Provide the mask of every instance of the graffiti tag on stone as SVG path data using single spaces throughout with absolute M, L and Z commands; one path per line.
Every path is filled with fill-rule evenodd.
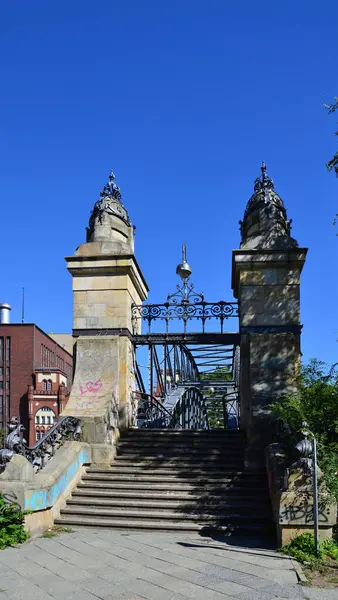
M 88 393 L 94 393 L 98 391 L 102 388 L 102 380 L 98 380 L 94 382 L 92 381 L 87 381 L 83 386 L 81 383 L 80 388 L 80 394 L 82 395 Z
M 303 520 L 305 524 L 313 523 L 314 517 L 314 511 L 312 505 L 302 506 L 298 506 L 290 505 L 283 508 L 280 513 L 280 522 L 287 521 L 292 521 Z M 324 523 L 328 522 L 328 517 L 326 511 L 329 515 L 329 511 L 325 510 L 325 507 L 319 506 L 319 522 Z
M 5 510 L 5 505 L 15 507 L 16 510 L 21 510 L 20 504 L 18 504 L 17 499 L 17 495 L 12 491 L 2 492 L 2 496 L 5 504 L 4 505 L 0 507 L 1 508 L 0 513 L 1 515 Z

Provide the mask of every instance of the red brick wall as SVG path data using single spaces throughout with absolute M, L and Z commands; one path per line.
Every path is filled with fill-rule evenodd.
M 67 365 L 72 365 L 73 362 L 72 357 L 51 338 L 38 328 L 35 328 L 34 353 L 34 369 L 40 368 L 45 367 L 43 368 L 55 367 L 67 372 Z M 67 382 L 69 388 L 72 382 L 71 380 Z M 41 346 L 43 351 L 41 355 Z
M 10 375 L 10 417 L 15 416 L 20 416 L 22 423 L 26 428 L 28 424 L 27 386 L 33 383 L 33 345 L 34 325 L 19 326 L 14 325 L 0 325 L 0 336 L 3 337 L 11 336 Z
M 28 401 L 27 390 L 29 385 L 35 385 L 34 376 L 35 368 L 41 367 L 41 345 L 50 351 L 49 355 L 51 362 L 55 362 L 56 355 L 63 361 L 65 370 L 68 364 L 68 371 L 71 372 L 72 361 L 72 357 L 51 338 L 41 330 L 35 324 L 11 324 L 7 325 L 0 325 L 0 337 L 11 337 L 10 384 L 10 413 L 9 417 L 15 416 L 19 416 L 22 423 L 28 431 Z M 72 381 L 68 379 L 68 388 L 70 388 Z M 0 414 L 0 426 L 2 425 L 1 421 L 2 417 Z

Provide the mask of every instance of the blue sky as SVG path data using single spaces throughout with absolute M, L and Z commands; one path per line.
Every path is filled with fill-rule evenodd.
M 338 316 L 337 311 L 338 283 L 337 262 L 338 240 L 332 222 L 338 207 L 338 181 L 324 166 L 336 149 L 335 116 L 329 117 L 321 105 L 338 95 L 338 3 L 333 1 L 259 2 L 244 0 L 237 4 L 223 0 L 71 0 L 0 1 L 1 94 L 0 98 L 1 126 L 0 158 L 1 168 L 2 261 L 1 300 L 12 304 L 12 321 L 20 320 L 21 286 L 26 288 L 26 319 L 49 331 L 70 331 L 72 326 L 71 280 L 63 259 L 85 240 L 85 229 L 92 207 L 112 167 L 136 229 L 136 255 L 150 287 L 150 300 L 161 302 L 176 285 L 175 270 L 182 242 L 186 241 L 195 284 L 210 301 L 231 300 L 231 251 L 239 245 L 239 224 L 263 158 L 293 221 L 293 235 L 310 250 L 302 279 L 303 350 L 305 359 L 314 356 L 330 362 L 337 361 Z

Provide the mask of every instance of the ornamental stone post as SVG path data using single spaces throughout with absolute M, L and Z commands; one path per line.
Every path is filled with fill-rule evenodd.
M 93 463 L 105 464 L 111 461 L 113 443 L 120 429 L 127 428 L 135 423 L 133 396 L 135 390 L 134 351 L 132 340 L 132 303 L 141 304 L 147 297 L 148 288 L 134 254 L 134 229 L 121 199 L 121 193 L 111 172 L 108 184 L 103 188 L 100 199 L 96 202 L 90 218 L 86 243 L 79 246 L 73 256 L 66 257 L 67 267 L 73 278 L 74 305 L 73 334 L 76 341 L 75 372 L 73 385 L 67 405 L 62 414 L 76 416 L 82 419 L 85 440 L 93 445 Z
M 241 400 L 241 426 L 246 429 L 248 438 L 246 465 L 249 469 L 263 465 L 264 459 L 263 450 L 270 443 L 273 429 L 269 404 L 296 390 L 300 364 L 300 336 L 301 332 L 300 309 L 300 276 L 306 257 L 307 249 L 299 247 L 297 241 L 291 237 L 291 221 L 288 221 L 283 201 L 275 191 L 272 179 L 267 174 L 264 162 L 261 176 L 255 180 L 254 192 L 247 204 L 243 221 L 240 222 L 241 230 L 241 240 L 240 249 L 233 251 L 232 280 L 232 287 L 239 304 L 241 344 L 240 390 Z

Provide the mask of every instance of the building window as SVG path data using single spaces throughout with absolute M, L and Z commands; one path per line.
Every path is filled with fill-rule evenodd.
M 36 441 L 40 440 L 41 436 L 41 432 L 40 431 L 36 431 Z
M 6 358 L 8 362 L 10 359 L 10 350 L 11 346 L 10 341 L 11 343 L 11 339 L 12 338 L 8 337 L 6 339 Z
M 43 386 L 43 390 L 46 391 L 47 389 L 47 380 L 43 380 L 42 382 Z
M 4 337 L 0 337 L 0 361 L 3 361 L 4 359 Z
M 36 414 L 35 419 L 35 423 L 44 426 L 46 426 L 46 429 L 44 433 L 46 433 L 48 429 L 52 426 L 53 422 L 56 422 L 56 415 L 53 409 L 47 406 L 44 406 L 39 409 Z
M 47 383 L 47 390 L 50 390 L 48 391 L 52 390 L 52 380 L 48 380 Z

